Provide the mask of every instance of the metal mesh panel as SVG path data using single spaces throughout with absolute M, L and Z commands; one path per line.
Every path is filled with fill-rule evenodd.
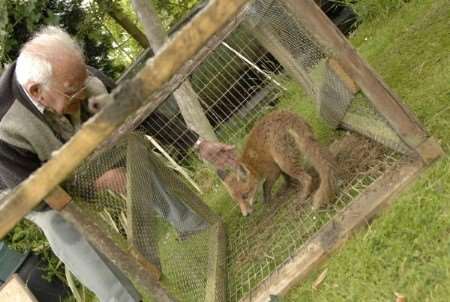
M 151 151 L 152 146 L 142 133 L 131 133 L 115 146 L 99 155 L 79 168 L 70 181 L 64 184 L 75 200 L 93 219 L 99 222 L 120 247 L 134 246 L 150 263 L 161 269 L 163 285 L 167 287 L 173 296 L 182 301 L 203 301 L 205 297 L 205 290 L 208 279 L 207 272 L 209 257 L 209 226 L 210 217 L 204 217 L 205 212 L 198 214 L 188 205 L 202 202 L 175 172 L 167 167 L 160 156 Z
M 300 202 L 296 197 L 296 188 L 285 189 L 282 187 L 277 193 L 272 204 L 259 205 L 250 218 L 241 219 L 237 222 L 232 218 L 228 222 L 230 226 L 228 250 L 228 293 L 229 301 L 239 301 L 245 297 L 250 298 L 260 283 L 283 267 L 291 258 L 297 254 L 300 247 L 339 211 L 343 210 L 353 199 L 357 197 L 371 184 L 382 176 L 387 170 L 395 169 L 403 163 L 406 159 L 374 142 L 363 138 L 359 138 L 350 144 L 343 142 L 337 151 L 341 169 L 339 178 L 340 188 L 336 201 L 326 208 L 319 211 L 311 211 L 310 206 L 310 200 Z
M 367 99 L 363 94 L 357 94 L 351 105 L 348 109 L 342 121 L 342 125 L 347 128 L 356 131 L 381 143 L 386 146 L 387 146 L 404 154 L 413 155 L 414 153 L 401 139 L 397 133 L 390 127 L 384 117 L 380 115 L 371 103 Z
M 273 105 L 282 90 L 281 86 L 273 77 L 281 71 L 281 65 L 257 42 L 255 38 L 242 27 L 239 27 L 209 55 L 205 59 L 195 70 L 189 78 L 207 117 L 220 140 L 225 141 L 230 141 L 257 116 L 266 110 L 268 106 Z M 141 126 L 141 130 L 149 134 L 158 140 L 178 162 L 183 162 L 188 156 L 196 140 L 196 136 L 185 123 L 177 107 L 173 98 L 169 97 L 164 104 L 148 117 Z M 166 106 L 169 102 L 172 106 Z
M 326 54 L 317 43 L 308 34 L 285 7 L 279 1 L 261 0 L 257 0 L 250 11 L 248 21 L 254 29 L 260 31 L 263 39 L 270 39 L 271 47 L 279 50 L 283 48 L 283 54 L 284 58 L 280 58 L 284 63 L 284 67 L 301 78 L 308 91 L 316 98 L 318 107 L 324 119 L 332 125 L 336 126 L 342 118 L 346 108 L 352 99 L 352 94 L 342 81 L 328 65 L 328 58 Z
M 249 14 L 248 22 L 255 31 L 259 32 L 260 40 L 267 40 L 264 44 L 268 45 L 283 65 L 306 89 L 316 100 L 317 108 L 324 120 L 334 127 L 341 126 L 357 131 L 378 141 L 402 153 L 410 154 L 411 151 L 383 118 L 372 107 L 369 100 L 361 93 L 356 85 L 337 62 L 331 57 L 328 50 L 323 48 L 303 27 L 301 23 L 283 5 L 280 1 L 268 0 L 256 0 Z M 376 128 L 370 123 L 376 122 Z M 351 105 L 353 99 L 355 104 Z

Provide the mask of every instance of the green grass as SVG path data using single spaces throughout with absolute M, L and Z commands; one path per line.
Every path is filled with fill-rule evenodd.
M 394 292 L 404 293 L 410 301 L 447 301 L 450 293 L 450 158 L 446 157 L 436 163 L 420 177 L 419 181 L 400 196 L 392 208 L 387 211 L 366 230 L 360 232 L 306 280 L 291 290 L 283 301 L 395 301 Z M 450 34 L 448 0 L 401 1 L 397 0 L 359 0 L 355 7 L 365 20 L 351 40 L 358 50 L 404 100 L 432 134 L 439 139 L 447 152 L 450 146 Z M 203 198 L 213 210 L 222 216 L 230 233 L 245 223 L 247 218 L 241 216 L 238 208 L 213 173 L 198 161 L 193 161 L 192 167 L 195 171 L 195 178 L 205 192 Z M 277 107 L 299 113 L 312 125 L 321 142 L 328 143 L 337 135 L 317 115 L 313 103 L 294 83 L 282 82 L 288 89 Z M 10 234 L 9 241 L 19 249 L 35 249 L 52 257 L 42 234 L 28 226 L 18 226 L 16 232 Z M 326 267 L 328 272 L 325 280 L 317 290 L 312 290 L 312 283 Z M 57 275 L 61 272 L 58 262 L 49 265 L 49 274 Z M 232 140 L 241 148 L 243 141 L 243 135 L 238 135 Z M 173 235 L 165 240 L 174 240 Z M 161 252 L 166 252 L 164 244 Z
M 450 158 L 446 155 L 422 175 L 416 183 L 398 197 L 393 207 L 388 210 L 367 229 L 360 232 L 306 280 L 290 291 L 283 301 L 395 301 L 395 292 L 403 293 L 410 301 L 448 301 L 450 293 Z M 431 134 L 438 138 L 445 150 L 449 151 L 450 141 L 450 11 L 447 0 L 424 0 L 395 5 L 377 15 L 373 11 L 367 21 L 362 24 L 351 40 L 358 50 L 404 100 Z M 312 290 L 312 283 L 325 268 L 329 269 L 326 278 L 317 290 Z M 357 7 L 374 7 L 383 1 L 358 1 Z

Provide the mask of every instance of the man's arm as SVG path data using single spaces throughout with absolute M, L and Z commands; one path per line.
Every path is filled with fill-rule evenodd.
M 29 176 L 34 171 L 41 166 L 41 162 L 36 154 L 21 148 L 12 145 L 0 140 L 0 176 L 4 184 L 9 188 L 13 188 Z

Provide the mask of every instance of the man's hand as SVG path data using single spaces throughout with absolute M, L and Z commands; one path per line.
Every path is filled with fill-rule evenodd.
M 239 166 L 235 147 L 233 145 L 229 145 L 217 142 L 210 141 L 202 139 L 199 139 L 193 148 L 198 151 L 200 158 L 208 162 L 213 165 L 216 169 L 220 170 L 224 170 L 227 168 L 231 168 L 235 169 Z
M 121 168 L 117 168 L 109 170 L 106 172 L 95 181 L 95 185 L 97 190 L 104 190 L 108 189 L 118 194 L 126 194 L 127 190 L 126 191 L 127 184 L 126 169 L 122 167 Z

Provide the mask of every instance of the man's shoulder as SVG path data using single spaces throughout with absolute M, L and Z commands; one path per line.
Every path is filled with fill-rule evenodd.
M 58 149 L 63 144 L 55 135 L 48 125 L 40 119 L 20 102 L 16 100 L 0 122 L 0 140 L 12 145 L 28 151 L 37 154 L 41 160 L 48 160 L 54 150 Z

